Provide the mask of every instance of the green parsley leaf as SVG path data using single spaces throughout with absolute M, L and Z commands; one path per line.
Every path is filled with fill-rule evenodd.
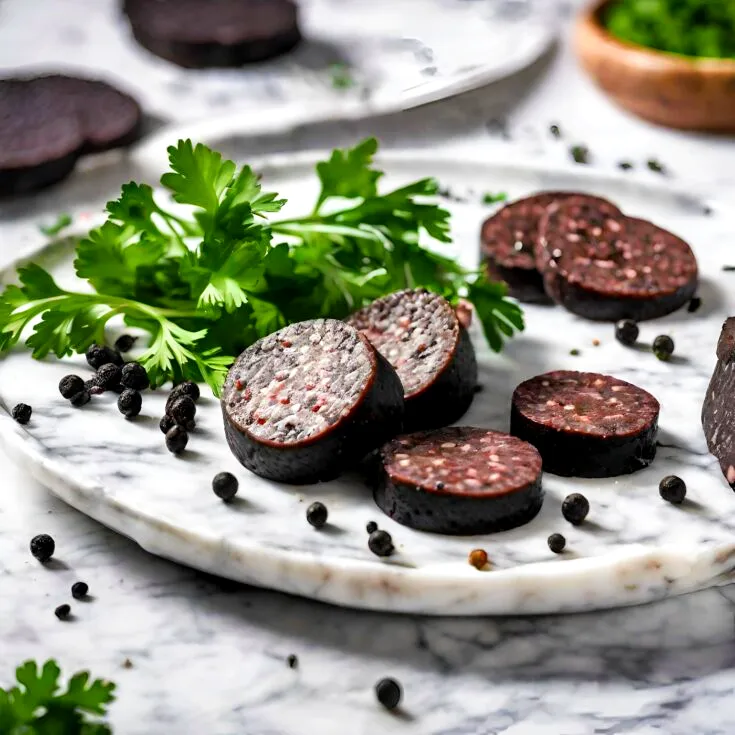
M 483 204 L 490 205 L 497 203 L 507 201 L 507 194 L 504 192 L 493 193 L 491 192 L 487 192 L 483 194 L 482 200 Z
M 52 237 L 56 236 L 63 230 L 72 224 L 72 218 L 69 214 L 63 213 L 58 216 L 58 217 L 55 223 L 45 226 L 42 225 L 38 227 L 42 234 Z
M 356 198 L 369 198 L 377 196 L 377 181 L 383 175 L 381 171 L 371 168 L 372 159 L 378 148 L 378 141 L 374 138 L 368 138 L 352 149 L 345 151 L 338 149 L 334 150 L 329 160 L 318 163 L 316 169 L 322 188 L 314 213 L 318 212 L 324 201 L 331 197 Z

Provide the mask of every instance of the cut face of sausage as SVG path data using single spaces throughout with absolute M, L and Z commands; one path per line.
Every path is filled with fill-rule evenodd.
M 438 427 L 458 420 L 467 410 L 472 402 L 477 381 L 477 366 L 473 347 L 466 329 L 460 324 L 454 309 L 444 298 L 423 289 L 396 292 L 379 300 L 349 317 L 348 322 L 361 331 L 396 370 L 404 388 L 406 404 L 405 426 L 407 430 Z
M 543 275 L 546 291 L 555 301 L 574 313 L 593 320 L 612 321 L 629 318 L 638 321 L 661 317 L 679 308 L 690 301 L 698 286 L 698 271 L 695 257 L 688 244 L 671 233 L 647 221 L 623 216 L 613 206 L 603 206 L 578 197 L 574 197 L 551 205 L 541 223 L 539 241 L 536 251 L 537 266 Z
M 717 363 L 708 388 L 702 410 L 702 423 L 709 450 L 718 460 L 723 474 L 731 488 L 735 491 L 735 318 L 727 319 L 722 329 L 717 348 Z
M 608 477 L 631 473 L 650 464 L 655 455 L 659 410 L 658 401 L 646 391 L 631 384 L 606 375 L 568 371 L 554 371 L 520 383 L 513 394 L 511 414 L 511 433 L 534 445 L 541 453 L 546 471 L 563 476 L 594 477 Z
M 552 303 L 544 288 L 543 278 L 537 269 L 535 251 L 539 236 L 539 225 L 549 206 L 559 201 L 572 197 L 600 203 L 617 209 L 605 200 L 572 192 L 542 192 L 508 204 L 484 222 L 481 233 L 481 248 L 483 260 L 486 264 L 489 276 L 495 280 L 501 280 L 507 283 L 510 295 L 525 303 Z
M 124 7 L 136 39 L 142 46 L 158 56 L 185 68 L 230 67 L 263 60 L 290 51 L 300 40 L 297 5 L 290 0 L 165 0 L 125 0 Z
M 382 468 L 375 495 L 376 502 L 385 513 L 398 522 L 416 529 L 456 535 L 465 535 L 505 530 L 526 523 L 536 515 L 542 504 L 541 477 L 541 456 L 532 446 L 510 435 L 483 429 L 467 427 L 450 427 L 435 431 L 414 433 L 398 437 L 381 449 Z
M 255 343 L 242 354 L 230 370 L 223 389 L 222 404 L 226 433 L 231 449 L 244 465 L 259 475 L 284 482 L 301 483 L 330 479 L 352 466 L 401 428 L 403 410 L 402 387 L 394 371 L 356 330 L 337 320 L 322 319 L 291 325 Z

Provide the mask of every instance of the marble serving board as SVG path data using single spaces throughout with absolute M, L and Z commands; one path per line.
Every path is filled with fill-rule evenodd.
M 583 369 L 612 374 L 651 391 L 662 403 L 659 455 L 650 467 L 631 476 L 599 481 L 544 476 L 546 496 L 542 512 L 525 527 L 493 535 L 455 538 L 411 531 L 383 516 L 358 475 L 310 487 L 283 486 L 258 478 L 239 466 L 226 447 L 218 402 L 204 395 L 187 451 L 180 458 L 167 453 L 158 425 L 165 399 L 164 391 L 145 393 L 141 417 L 128 422 L 117 412 L 114 395 L 98 397 L 82 409 L 73 408 L 56 392 L 59 378 L 69 372 L 91 375 L 83 359 L 34 361 L 24 349 L 15 350 L 0 362 L 0 441 L 29 472 L 72 506 L 131 538 L 152 553 L 229 578 L 345 606 L 438 615 L 524 614 L 590 610 L 641 603 L 729 582 L 735 568 L 735 498 L 706 449 L 699 416 L 722 319 L 735 312 L 735 273 L 726 272 L 735 225 L 725 212 L 668 186 L 621 175 L 604 176 L 587 169 L 547 170 L 519 161 L 489 163 L 395 152 L 382 157 L 388 187 L 433 174 L 452 195 L 454 245 L 447 248 L 469 266 L 477 261 L 479 225 L 493 209 L 480 203 L 483 192 L 506 191 L 511 198 L 544 189 L 575 189 L 610 197 L 629 213 L 653 219 L 692 242 L 701 266 L 701 308 L 641 325 L 641 349 L 625 348 L 614 339 L 613 325 L 587 322 L 558 308 L 526 306 L 527 330 L 508 344 L 500 356 L 490 352 L 475 324 L 472 334 L 479 360 L 482 389 L 462 423 L 507 431 L 511 392 L 518 382 L 550 369 Z M 74 284 L 69 246 L 45 244 L 32 208 L 0 205 L 2 241 L 20 242 L 66 286 Z M 289 198 L 286 214 L 309 212 L 317 192 L 313 170 L 314 154 L 270 160 L 257 165 L 266 185 Z M 391 533 L 398 550 L 392 558 L 381 560 L 368 551 L 365 524 L 373 519 Z M 561 499 L 574 490 L 586 494 L 592 507 L 587 523 L 571 527 L 560 515 Z M 658 496 L 658 480 L 672 472 L 681 476 L 689 486 L 688 501 L 679 508 L 666 503 Z M 241 481 L 237 502 L 226 506 L 211 493 L 212 475 L 227 469 Z M 676 341 L 676 356 L 669 364 L 658 361 L 644 346 L 664 332 Z M 307 524 L 304 510 L 316 499 L 329 508 L 329 525 L 319 532 Z M 19 400 L 33 405 L 33 418 L 25 428 L 14 423 L 6 412 Z M 484 547 L 493 563 L 491 571 L 478 571 L 466 562 L 469 550 Z M 558 557 L 550 552 L 545 539 L 554 531 L 568 538 L 568 550 Z M 100 210 L 103 202 L 87 195 L 74 213 Z M 236 147 L 222 144 L 226 155 L 238 158 Z
M 0 10 L 0 65 L 2 75 L 43 71 L 77 71 L 108 79 L 133 93 L 148 114 L 164 121 L 193 121 L 217 116 L 228 117 L 239 130 L 254 135 L 283 131 L 308 122 L 354 119 L 396 112 L 471 90 L 508 76 L 531 64 L 551 46 L 557 30 L 555 4 L 540 0 L 299 0 L 304 41 L 292 52 L 275 59 L 234 69 L 185 70 L 148 52 L 135 42 L 118 0 L 34 0 L 3 0 Z

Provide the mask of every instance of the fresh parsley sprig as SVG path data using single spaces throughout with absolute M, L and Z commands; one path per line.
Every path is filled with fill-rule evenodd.
M 35 264 L 18 269 L 19 284 L 8 286 L 0 297 L 0 352 L 10 349 L 31 330 L 26 342 L 36 358 L 70 355 L 104 339 L 105 325 L 116 316 L 149 334 L 148 346 L 139 358 L 155 387 L 169 380 L 206 381 L 217 395 L 229 365 L 239 352 L 254 341 L 291 322 L 320 317 L 341 318 L 377 298 L 403 288 L 426 287 L 455 302 L 462 297 L 472 301 L 492 349 L 499 350 L 505 338 L 524 328 L 520 307 L 506 299 L 505 287 L 467 270 L 436 248 L 450 242 L 449 213 L 436 204 L 437 182 L 429 177 L 381 195 L 377 185 L 384 174 L 372 165 L 378 142 L 369 138 L 350 150 L 335 150 L 329 159 L 316 164 L 321 190 L 311 214 L 300 218 L 271 219 L 287 203 L 274 193 L 263 191 L 257 176 L 248 165 L 241 168 L 203 145 L 182 141 L 169 149 L 170 170 L 160 181 L 169 198 L 158 197 L 150 186 L 133 182 L 123 185 L 120 198 L 107 204 L 107 221 L 77 241 L 74 266 L 83 291 L 62 290 L 47 271 Z M 424 247 L 423 239 L 435 242 L 432 248 Z
M 71 677 L 63 691 L 59 680 L 61 672 L 55 660 L 47 660 L 40 669 L 34 661 L 27 661 L 16 669 L 17 685 L 7 690 L 0 688 L 0 733 L 7 735 L 97 735 L 111 735 L 112 729 L 98 719 L 107 714 L 107 705 L 114 700 L 115 684 L 99 679 L 91 680 L 88 672 L 80 672 Z

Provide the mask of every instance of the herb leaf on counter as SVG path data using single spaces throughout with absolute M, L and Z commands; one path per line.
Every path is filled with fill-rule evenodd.
M 454 258 L 440 253 L 440 246 L 451 241 L 448 212 L 436 203 L 437 181 L 428 177 L 382 194 L 377 189 L 383 173 L 372 164 L 379 143 L 371 137 L 350 150 L 336 150 L 316 167 L 321 189 L 312 213 L 300 218 L 269 219 L 287 203 L 275 193 L 263 191 L 258 177 L 249 166 L 240 167 L 203 145 L 184 140 L 169 148 L 170 171 L 160 179 L 169 196 L 169 205 L 148 184 L 125 183 L 117 200 L 107 203 L 107 221 L 77 241 L 74 265 L 81 291 L 62 290 L 47 271 L 35 264 L 18 268 L 19 284 L 8 286 L 0 297 L 0 352 L 10 349 L 32 328 L 25 342 L 36 358 L 83 353 L 92 342 L 104 342 L 105 325 L 116 316 L 149 334 L 148 346 L 138 360 L 145 367 L 154 388 L 170 380 L 206 381 L 217 395 L 233 358 L 252 342 L 292 322 L 321 317 L 340 318 L 382 296 L 404 288 L 425 287 L 456 303 L 462 297 L 473 302 L 491 348 L 500 350 L 504 339 L 524 327 L 519 305 L 506 299 L 505 287 L 461 266 Z

